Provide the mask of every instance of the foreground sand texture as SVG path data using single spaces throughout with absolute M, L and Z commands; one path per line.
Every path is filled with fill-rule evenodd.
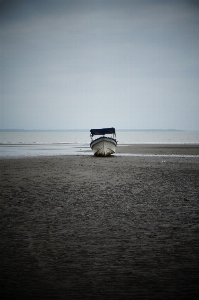
M 1 174 L 1 198 L 0 203 L 1 237 L 0 242 L 1 260 L 0 265 L 1 299 L 194 299 L 199 295 L 199 158 L 161 157 L 128 157 L 116 156 L 105 158 L 90 156 L 61 156 L 59 157 L 43 157 L 0 160 Z

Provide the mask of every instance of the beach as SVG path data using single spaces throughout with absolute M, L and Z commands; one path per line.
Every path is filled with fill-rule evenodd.
M 177 144 L 171 143 L 173 144 L 166 144 L 156 143 L 152 144 L 148 143 L 146 144 L 136 144 L 130 145 L 132 144 L 122 145 L 120 144 L 117 148 L 117 153 L 122 153 L 127 154 L 127 153 L 131 154 L 135 154 L 139 155 L 143 154 L 148 155 L 193 155 L 199 155 L 199 144 Z
M 117 155 L 109 157 L 97 157 L 90 155 L 70 155 L 12 158 L 0 159 L 1 178 L 0 182 L 1 196 L 0 204 L 1 234 L 0 244 L 1 258 L 0 267 L 1 299 L 198 299 L 199 292 L 199 145 L 177 145 L 121 145 L 117 147 Z

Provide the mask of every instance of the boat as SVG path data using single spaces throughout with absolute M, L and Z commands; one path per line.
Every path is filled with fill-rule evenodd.
M 90 133 L 91 141 L 90 146 L 93 151 L 95 156 L 110 156 L 110 155 L 115 153 L 117 145 L 115 128 L 111 127 L 113 128 L 92 129 L 91 128 Z M 101 136 L 95 139 L 92 138 L 95 136 L 99 136 L 97 135 L 101 135 Z M 109 136 L 104 136 L 107 134 L 111 135 L 111 137 Z

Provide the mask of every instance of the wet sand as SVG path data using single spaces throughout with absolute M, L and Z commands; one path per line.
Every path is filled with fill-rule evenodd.
M 136 144 L 132 145 L 119 145 L 117 148 L 117 153 L 121 153 L 140 154 L 146 154 L 152 155 L 150 154 L 159 155 L 199 155 L 199 144 Z
M 115 156 L 107 158 L 100 158 L 89 155 L 62 156 L 0 159 L 1 177 L 0 185 L 1 193 L 0 208 L 1 230 L 0 248 L 1 254 L 0 271 L 1 299 L 189 299 L 198 298 L 199 292 L 199 157 L 125 156 Z M 146 153 L 146 147 L 136 148 L 120 146 L 117 152 L 126 151 Z M 183 150 L 185 155 L 198 155 L 198 150 L 191 147 Z M 168 147 L 160 147 L 161 154 L 168 153 Z

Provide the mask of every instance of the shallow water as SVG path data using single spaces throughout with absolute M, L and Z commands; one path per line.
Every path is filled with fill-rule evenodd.
M 0 148 L 0 157 L 8 157 L 39 156 L 46 156 L 67 155 L 79 155 L 77 154 L 85 155 L 89 155 L 93 154 L 89 146 L 81 145 L 78 146 L 75 144 L 28 144 L 19 145 L 17 144 L 13 145 L 9 144 L 11 145 L 1 145 Z
M 68 143 L 75 144 L 90 144 L 90 134 L 89 129 L 85 131 L 57 131 L 55 132 L 51 131 L 47 132 L 33 131 L 29 132 L 25 131 L 17 132 L 0 132 L 0 144 L 59 144 L 59 143 L 63 144 Z M 180 144 L 189 143 L 199 143 L 199 132 L 177 131 L 120 131 L 120 130 L 116 132 L 117 134 L 117 139 L 118 143 L 122 144 L 149 143 L 176 143 Z
M 4 158 L 19 157 L 24 157 L 47 156 L 70 155 L 93 155 L 93 152 L 88 144 L 79 144 L 77 147 L 77 144 L 25 144 L 21 145 L 15 144 L 8 145 L 0 145 L 0 157 Z M 194 158 L 199 157 L 199 155 L 193 155 L 171 154 L 149 154 L 121 153 L 117 153 L 113 156 L 122 156 L 145 157 L 187 157 Z
M 43 131 L 44 132 L 36 131 L 4 132 L 0 132 L 0 157 L 42 156 L 61 155 L 93 155 L 93 154 L 90 148 L 90 133 L 88 129 L 84 131 Z M 131 131 L 119 130 L 117 133 L 117 137 L 118 145 L 131 144 L 199 144 L 199 132 L 173 131 Z M 144 154 L 125 154 L 127 156 L 147 156 Z M 124 154 L 115 154 L 119 156 L 124 155 Z

